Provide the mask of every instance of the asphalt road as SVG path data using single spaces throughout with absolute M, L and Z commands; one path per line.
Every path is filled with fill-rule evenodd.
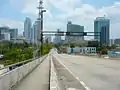
M 75 76 L 79 78 L 78 80 L 84 83 L 83 84 L 83 85 L 88 87 L 89 89 L 86 90 L 120 90 L 120 61 L 118 60 L 114 60 L 102 59 L 89 57 L 81 56 L 68 55 L 62 54 L 54 54 L 54 55 L 58 61 L 60 60 Z
M 61 64 L 53 57 L 53 60 L 54 66 L 56 70 L 57 75 L 58 83 L 60 90 L 86 90 L 79 82 L 66 68 Z
M 32 71 L 34 72 L 32 72 L 22 80 L 19 84 L 15 86 L 12 90 L 49 90 L 49 57 L 48 57 L 34 70 Z

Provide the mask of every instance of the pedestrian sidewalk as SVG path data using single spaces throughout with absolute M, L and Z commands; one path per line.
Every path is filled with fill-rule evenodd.
M 17 87 L 13 87 L 15 88 L 11 90 L 48 90 L 49 88 L 49 57 L 47 57 L 38 67 L 25 78 L 20 82 L 21 83 L 15 86 Z

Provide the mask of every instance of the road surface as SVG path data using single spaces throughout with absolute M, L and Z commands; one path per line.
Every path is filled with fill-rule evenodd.
M 23 79 L 19 84 L 15 86 L 12 90 L 49 90 L 49 57 L 47 57 L 36 69 L 27 76 L 25 76 L 27 77 Z
M 86 87 L 84 86 L 89 87 L 85 90 L 120 90 L 120 61 L 118 60 L 114 60 L 102 59 L 89 57 L 83 56 L 66 55 L 64 54 L 53 54 L 53 55 L 56 59 L 57 61 L 61 61 L 63 65 L 64 65 L 73 73 L 76 78 L 80 78 L 78 79 L 81 83 L 82 81 L 83 86 Z

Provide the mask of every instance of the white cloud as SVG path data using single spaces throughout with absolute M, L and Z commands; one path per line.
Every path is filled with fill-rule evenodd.
M 23 7 L 22 13 L 27 13 L 36 15 L 37 13 L 37 7 L 38 5 L 37 0 L 36 1 L 34 0 L 29 1 L 30 0 L 26 0 L 24 1 L 28 1 L 28 3 L 27 2 L 24 8 Z
M 120 22 L 119 15 L 120 17 L 120 2 L 116 2 L 115 4 L 114 2 L 114 5 L 106 7 L 101 8 L 100 11 L 102 13 L 106 13 L 108 17 L 112 20 L 112 23 L 116 23 Z
M 82 6 L 78 8 L 76 8 L 73 10 L 68 11 L 68 12 L 61 15 L 61 14 L 57 16 L 56 15 L 56 20 L 60 21 L 62 23 L 66 24 L 67 20 L 70 20 L 77 24 L 84 25 L 85 27 L 85 31 L 92 31 L 94 30 L 93 25 L 93 23 L 96 17 L 100 16 L 104 16 L 105 14 L 109 19 L 110 17 L 111 23 L 111 27 L 110 29 L 111 33 L 110 32 L 111 37 L 119 37 L 118 31 L 120 33 L 119 27 L 120 25 L 120 17 L 119 19 L 120 13 L 120 3 L 118 2 L 116 3 L 115 3 L 111 6 L 110 6 L 99 8 L 98 9 L 88 4 L 82 4 Z
M 79 24 L 85 26 L 85 31 L 93 31 L 93 24 L 95 17 L 99 16 L 103 16 L 104 14 L 103 13 L 99 13 L 99 11 L 92 6 L 87 4 L 82 4 L 81 8 L 77 8 L 70 12 L 60 15 L 57 16 L 57 19 L 62 22 L 63 19 L 65 23 L 66 20 L 66 24 L 68 20 L 70 20 L 74 23 Z
M 66 25 L 68 20 L 70 20 L 74 23 L 82 25 L 86 26 L 85 27 L 85 31 L 93 31 L 93 23 L 95 18 L 99 16 L 105 16 L 103 15 L 109 16 L 107 17 L 111 19 L 111 36 L 114 37 L 119 37 L 118 31 L 119 33 L 120 29 L 119 31 L 120 21 L 120 17 L 119 19 L 120 13 L 120 2 L 115 2 L 113 5 L 109 6 L 105 6 L 101 8 L 96 8 L 93 6 L 88 4 L 84 4 L 83 5 L 82 0 L 44 0 L 44 5 L 47 10 L 47 11 L 44 17 L 45 17 L 45 29 L 48 30 L 54 30 L 58 28 L 60 28 L 66 30 Z M 21 7 L 21 11 L 22 13 L 31 14 L 35 16 L 33 17 L 37 17 L 37 13 L 36 8 L 38 5 L 37 0 L 20 0 L 19 2 L 15 0 L 11 0 L 11 2 L 14 6 L 15 4 L 18 5 L 20 7 L 18 4 L 18 2 L 21 6 L 23 3 L 22 9 Z M 56 12 L 52 9 L 55 8 L 61 11 L 65 13 L 62 13 L 54 15 L 52 12 Z
M 82 5 L 82 1 L 80 0 L 49 0 L 50 4 L 54 6 L 54 7 L 58 9 L 66 12 L 74 10 L 76 7 L 80 7 Z

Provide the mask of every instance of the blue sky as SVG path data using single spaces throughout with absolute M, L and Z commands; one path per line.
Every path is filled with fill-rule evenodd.
M 84 3 L 87 3 L 99 8 L 105 6 L 109 6 L 113 4 L 115 2 L 120 1 L 120 0 L 83 0 Z
M 1 19 L 3 17 L 4 18 L 8 18 L 20 20 L 24 20 L 26 16 L 32 16 L 29 14 L 21 13 L 20 11 L 16 9 L 17 8 L 20 8 L 18 7 L 17 6 L 16 8 L 15 7 L 10 4 L 10 0 L 0 0 L 0 11 L 1 11 L 0 15 Z M 119 1 L 120 1 L 120 0 L 83 0 L 82 2 L 86 4 L 89 4 L 97 8 L 100 8 L 105 6 L 109 6 L 113 4 L 114 2 Z M 53 16 L 54 14 L 65 13 L 60 10 L 55 8 L 56 7 L 51 6 L 53 10 L 52 11 Z
M 93 31 L 93 23 L 94 19 L 98 16 L 103 16 L 104 14 L 110 18 L 111 20 L 111 37 L 115 38 L 120 36 L 119 35 L 119 34 L 114 32 L 120 32 L 119 28 L 120 24 L 119 15 L 120 17 L 120 0 L 44 0 L 44 5 L 47 10 L 47 12 L 45 15 L 45 23 L 44 28 L 47 30 L 55 30 L 58 28 L 63 29 L 61 30 L 66 30 L 66 24 L 68 20 L 70 20 L 74 23 L 82 25 L 86 26 L 85 27 L 85 31 Z M 33 22 L 34 22 L 37 16 L 36 12 L 37 0 L 0 0 L 0 26 L 4 25 L 12 27 L 19 28 L 20 31 L 18 32 L 22 33 L 23 29 L 23 23 L 26 17 L 27 16 L 31 18 Z

